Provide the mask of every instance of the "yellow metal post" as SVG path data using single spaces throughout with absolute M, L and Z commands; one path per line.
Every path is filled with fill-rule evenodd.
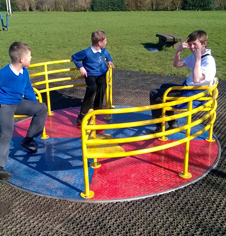
M 49 89 L 48 72 L 47 65 L 45 62 L 44 66 L 45 78 L 46 94 L 47 102 L 48 114 L 49 116 L 53 116 L 53 112 L 52 114 L 51 109 L 50 94 Z
M 109 83 L 109 79 L 110 75 L 109 74 L 110 68 L 109 68 L 106 74 L 106 86 L 107 84 L 106 89 L 106 108 L 109 109 L 110 108 L 109 99 L 109 90 L 110 92 Z
M 165 120 L 163 120 L 162 124 L 161 122 L 162 132 L 165 132 Z M 158 139 L 161 141 L 166 141 L 169 139 L 164 135 Z M 164 107 L 162 109 L 162 118 L 165 118 L 166 116 L 166 111 Z
M 110 66 L 109 74 L 110 78 L 109 77 L 110 82 L 109 80 L 110 92 L 109 97 L 110 97 L 109 101 L 111 110 L 113 108 L 114 108 L 112 100 L 112 66 Z
M 206 141 L 210 142 L 214 142 L 217 140 L 213 139 L 213 124 L 212 124 L 209 130 L 209 137 L 205 139 Z M 214 115 L 212 115 L 210 121 L 211 123 L 214 119 Z M 214 113 L 215 115 L 216 117 L 216 112 Z
M 106 90 L 106 109 L 110 109 L 115 108 L 112 105 L 112 66 L 110 66 L 106 74 L 106 85 L 107 83 Z M 108 114 L 107 114 L 105 118 L 105 120 L 111 120 L 112 118 L 112 116 Z
M 214 113 L 211 117 L 210 120 L 210 121 L 212 124 L 209 131 L 209 137 L 205 139 L 206 141 L 211 142 L 215 142 L 215 139 L 213 139 L 213 124 L 216 117 L 216 109 Z M 217 106 L 217 101 L 215 99 L 211 106 L 211 107 L 213 110 L 216 104 Z M 216 94 L 216 90 L 217 88 L 213 91 L 212 96 L 215 96 Z
M 44 127 L 41 139 L 48 139 L 50 137 L 46 134 L 46 130 L 45 127 Z
M 94 158 L 93 161 L 94 162 L 90 164 L 90 167 L 94 169 L 100 168 L 101 166 L 100 161 L 99 163 L 97 158 Z
M 83 153 L 83 163 L 84 177 L 85 187 L 85 191 L 81 192 L 80 196 L 86 199 L 88 199 L 94 197 L 94 192 L 89 189 L 89 182 L 88 167 L 88 163 L 87 159 Z
M 94 158 L 92 164 L 91 162 L 90 167 L 95 169 L 96 168 L 102 167 L 101 166 L 101 164 L 99 163 L 97 158 Z M 97 130 L 92 130 L 91 133 L 91 137 L 89 138 L 96 139 L 97 138 L 96 131 Z M 95 125 L 96 124 L 95 120 L 96 122 L 95 118 L 95 115 L 93 115 L 91 119 L 92 124 Z
M 80 195 L 82 197 L 86 199 L 88 199 L 94 197 L 94 192 L 89 190 L 89 182 L 88 165 L 88 161 L 86 155 L 87 151 L 86 138 L 86 132 L 84 127 L 84 123 L 85 121 L 83 118 L 81 129 L 81 137 L 82 145 L 83 161 L 84 179 L 85 187 L 85 191 L 81 192 Z
M 192 174 L 188 172 L 189 153 L 190 144 L 190 140 L 189 140 L 185 143 L 185 147 L 184 164 L 184 168 L 183 172 L 179 173 L 178 175 L 183 178 L 188 179 L 192 177 Z M 192 110 L 192 105 L 193 101 L 192 100 L 188 102 L 188 106 L 189 114 L 187 118 L 187 123 L 188 127 L 186 131 L 186 138 L 189 138 L 191 129 L 192 113 L 191 114 Z

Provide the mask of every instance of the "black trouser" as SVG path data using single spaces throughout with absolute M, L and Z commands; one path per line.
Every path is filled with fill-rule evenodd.
M 162 86 L 158 89 L 153 89 L 150 93 L 150 104 L 152 105 L 159 104 L 163 102 L 163 96 L 165 91 L 170 87 L 176 86 L 180 86 L 182 85 L 174 84 L 169 84 L 168 83 L 161 85 Z M 154 109 L 156 110 L 152 110 L 152 115 L 153 119 L 158 118 L 160 118 L 162 115 L 162 109 Z M 176 90 L 174 90 L 169 93 L 169 96 L 176 97 L 181 97 L 182 95 L 182 91 Z M 174 111 L 166 111 L 166 115 L 170 116 L 173 115 L 174 115 Z M 175 121 L 173 120 L 168 122 L 170 126 Z
M 80 113 L 86 114 L 91 108 L 96 109 L 94 110 L 100 109 L 102 108 L 104 96 L 106 88 L 106 74 L 104 74 L 100 76 L 91 76 L 85 77 L 86 85 L 87 83 L 86 92 L 83 100 L 83 104 L 82 104 Z

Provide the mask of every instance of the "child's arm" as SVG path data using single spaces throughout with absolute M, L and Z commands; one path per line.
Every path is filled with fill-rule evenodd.
M 178 47 L 174 57 L 173 64 L 173 66 L 179 68 L 177 67 L 181 67 L 185 66 L 185 65 L 184 61 L 180 59 L 180 52 L 184 50 L 184 49 L 188 49 L 189 47 L 187 42 L 188 40 L 187 38 L 184 42 L 183 41 L 179 47 Z
M 72 55 L 72 60 L 76 66 L 80 71 L 80 73 L 82 76 L 86 76 L 87 78 L 87 72 L 85 68 L 83 67 L 82 60 L 84 60 L 86 56 L 85 51 L 83 50 L 81 51 L 80 51 Z
M 37 101 L 37 99 L 34 92 L 33 88 L 30 82 L 30 80 L 28 84 L 27 82 L 27 84 L 24 91 L 24 98 L 31 101 Z
M 24 69 L 24 76 L 26 76 L 27 81 L 25 86 L 24 93 L 24 98 L 31 101 L 37 101 L 36 94 L 35 96 L 34 90 L 31 84 L 30 77 L 29 79 L 29 74 L 27 70 L 28 69 Z
M 107 59 L 107 63 L 108 67 L 111 66 L 113 67 L 111 68 L 114 68 L 113 59 L 112 59 L 110 54 L 106 49 L 105 52 L 105 58 Z
M 79 70 L 81 75 L 87 77 L 87 72 L 85 68 L 84 67 L 80 67 Z
M 201 52 L 200 48 L 198 48 L 193 51 L 193 54 L 195 58 L 195 63 L 192 76 L 193 76 L 193 81 L 194 83 L 198 83 L 205 79 L 205 75 L 202 73 L 201 66 Z

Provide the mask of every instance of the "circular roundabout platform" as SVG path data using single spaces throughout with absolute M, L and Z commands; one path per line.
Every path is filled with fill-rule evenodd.
M 95 169 L 89 167 L 90 190 L 94 191 L 96 195 L 91 199 L 84 199 L 79 195 L 85 189 L 81 142 L 81 129 L 75 126 L 80 107 L 75 107 L 54 111 L 54 116 L 47 117 L 46 126 L 46 132 L 50 138 L 46 139 L 36 139 L 38 146 L 38 153 L 34 154 L 27 152 L 19 145 L 25 135 L 32 118 L 28 118 L 16 123 L 13 137 L 10 147 L 10 156 L 5 169 L 13 174 L 13 178 L 7 181 L 12 185 L 22 190 L 35 194 L 74 201 L 95 202 L 105 202 L 124 201 L 138 199 L 163 194 L 184 187 L 201 179 L 211 170 L 217 165 L 221 152 L 221 147 L 215 135 L 216 142 L 208 142 L 204 140 L 208 137 L 208 132 L 190 141 L 189 164 L 189 171 L 193 176 L 189 179 L 179 178 L 178 173 L 183 171 L 184 155 L 184 144 L 171 148 L 156 152 L 134 156 L 129 156 L 121 158 L 107 159 L 97 159 L 101 164 L 101 168 Z M 115 138 L 128 137 L 147 134 L 156 127 L 153 124 L 148 126 L 136 127 L 124 129 L 102 131 L 101 134 L 110 134 Z M 113 115 L 112 120 L 108 121 L 116 123 L 125 120 L 129 121 L 150 119 L 151 115 L 150 111 L 148 112 L 140 112 L 135 115 L 127 114 Z M 160 142 L 157 138 L 136 144 L 145 147 L 150 147 L 156 145 Z M 185 131 L 168 136 L 167 142 L 171 142 L 185 137 Z M 119 146 L 125 150 L 130 150 L 132 147 L 128 144 L 123 144 Z M 97 116 L 97 123 L 106 123 L 103 116 Z M 191 132 L 194 132 L 202 128 L 202 124 L 192 128 Z M 182 118 L 178 121 L 181 126 L 186 120 Z M 121 106 L 116 106 L 116 108 L 124 108 Z

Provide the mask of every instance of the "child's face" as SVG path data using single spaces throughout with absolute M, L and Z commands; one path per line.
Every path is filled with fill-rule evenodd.
M 23 67 L 27 67 L 30 66 L 30 62 L 32 57 L 31 56 L 31 52 L 29 51 L 23 55 L 20 59 L 22 63 Z
M 105 47 L 107 43 L 107 39 L 106 37 L 103 41 L 99 41 L 98 43 L 100 48 L 105 48 Z
M 206 44 L 202 44 L 197 38 L 195 41 L 192 41 L 188 43 L 188 45 L 190 49 L 191 53 L 192 52 L 197 49 L 203 50 L 201 49 L 204 48 L 205 48 Z

